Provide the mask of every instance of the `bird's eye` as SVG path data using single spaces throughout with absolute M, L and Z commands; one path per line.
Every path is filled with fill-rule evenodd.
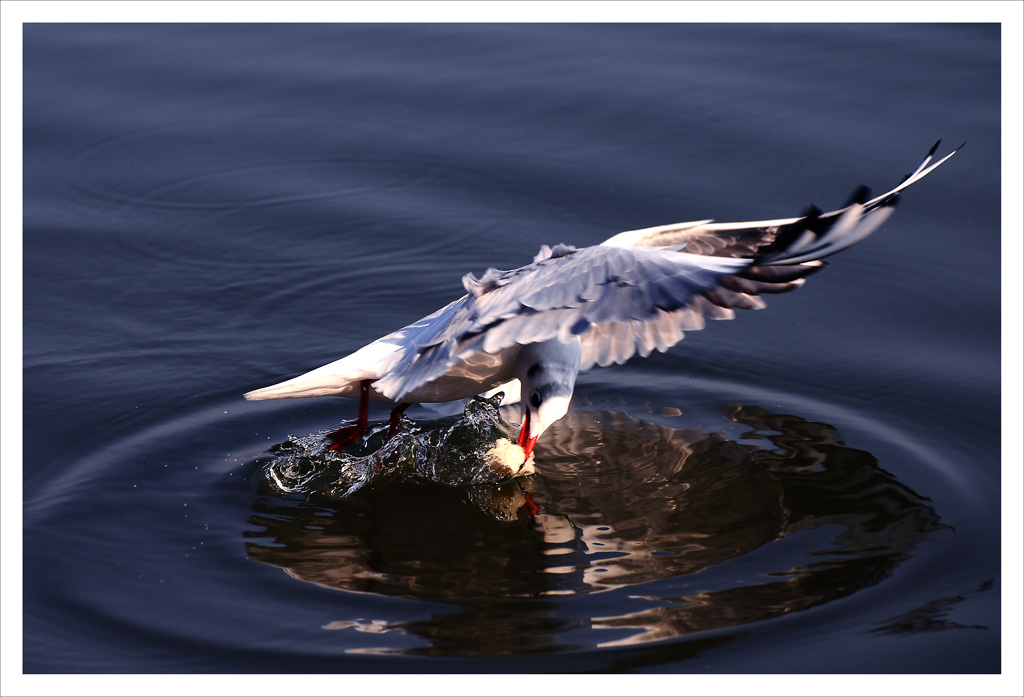
M 539 392 L 534 391 L 530 397 L 530 401 L 531 405 L 535 408 L 539 408 L 542 401 Z

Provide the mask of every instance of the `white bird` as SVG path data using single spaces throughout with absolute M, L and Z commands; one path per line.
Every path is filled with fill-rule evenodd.
M 397 403 L 390 420 L 392 433 L 409 404 L 448 402 L 499 389 L 506 391 L 506 404 L 521 400 L 522 422 L 519 443 L 528 459 L 540 435 L 567 412 L 579 370 L 622 363 L 637 353 L 646 357 L 655 349 L 663 352 L 684 338 L 684 331 L 703 329 L 706 319 L 732 319 L 735 309 L 760 309 L 765 305 L 759 294 L 790 291 L 802 285 L 806 276 L 826 265 L 821 259 L 863 240 L 891 214 L 900 192 L 948 160 L 959 148 L 932 164 L 938 141 L 918 168 L 893 189 L 869 201 L 867 188 L 860 187 L 846 207 L 824 214 L 812 206 L 801 217 L 737 223 L 690 222 L 619 233 L 599 245 L 578 249 L 567 245 L 543 246 L 532 263 L 506 272 L 491 268 L 478 278 L 469 273 L 462 279 L 467 294 L 424 318 L 375 341 L 345 357 L 294 378 L 245 394 L 249 400 L 335 396 L 361 399 L 358 422 L 329 434 L 336 450 L 350 444 L 366 433 L 368 400 Z

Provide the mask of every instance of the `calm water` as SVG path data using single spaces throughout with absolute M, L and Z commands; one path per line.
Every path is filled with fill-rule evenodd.
M 999 29 L 994 25 L 690 26 L 27 25 L 24 34 L 24 667 L 28 673 L 645 671 L 658 672 L 995 672 L 1000 670 Z M 898 182 L 938 138 L 966 149 L 907 193 L 889 223 L 794 294 L 769 299 L 769 307 L 693 333 L 671 352 L 582 376 L 571 412 L 540 441 L 537 475 L 506 488 L 385 485 L 346 500 L 269 496 L 256 483 L 270 447 L 352 418 L 356 404 L 339 399 L 245 403 L 240 394 L 340 357 L 458 297 L 462 273 L 526 264 L 542 243 L 594 244 L 621 230 L 694 219 L 744 220 L 797 215 L 808 202 L 838 208 L 858 183 L 881 191 Z M 438 417 L 414 408 L 409 415 L 425 423 Z M 541 511 L 526 515 L 526 493 Z

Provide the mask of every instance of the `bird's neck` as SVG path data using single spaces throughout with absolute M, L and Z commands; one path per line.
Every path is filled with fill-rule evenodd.
M 580 366 L 581 352 L 581 343 L 579 337 L 573 336 L 569 342 L 562 342 L 556 338 L 523 346 L 515 365 L 515 376 L 524 384 L 532 384 L 544 373 L 551 377 L 557 373 L 560 382 L 574 383 Z

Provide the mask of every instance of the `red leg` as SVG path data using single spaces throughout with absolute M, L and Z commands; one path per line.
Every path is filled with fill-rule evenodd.
M 339 451 L 358 440 L 368 429 L 368 412 L 369 390 L 372 380 L 362 380 L 360 384 L 360 405 L 358 419 L 354 425 L 342 427 L 327 434 L 327 438 L 332 442 L 328 449 Z
M 396 434 L 401 420 L 402 415 L 411 404 L 409 403 L 400 403 L 390 412 L 389 423 L 389 429 L 387 435 L 388 440 Z

